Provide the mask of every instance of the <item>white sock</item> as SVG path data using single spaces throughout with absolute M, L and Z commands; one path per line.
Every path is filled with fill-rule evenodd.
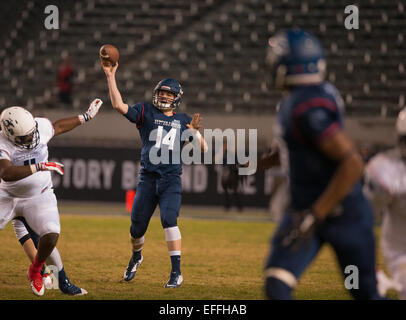
M 47 265 L 53 265 L 57 267 L 59 272 L 60 271 L 61 271 L 63 267 L 63 265 L 61 257 L 59 252 L 56 247 L 55 247 L 48 258 L 46 262 L 47 262 Z

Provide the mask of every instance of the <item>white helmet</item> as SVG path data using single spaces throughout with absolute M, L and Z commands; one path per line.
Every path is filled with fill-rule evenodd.
M 6 109 L 1 113 L 0 119 L 1 129 L 3 134 L 12 142 L 16 145 L 23 148 L 28 149 L 32 149 L 36 147 L 39 142 L 39 138 L 38 125 L 31 113 L 25 109 L 17 106 L 13 106 Z

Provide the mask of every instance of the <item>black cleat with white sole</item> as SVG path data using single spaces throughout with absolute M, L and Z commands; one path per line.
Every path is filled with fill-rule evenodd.
M 62 293 L 69 295 L 79 296 L 80 295 L 86 295 L 88 292 L 84 289 L 78 287 L 71 283 L 68 278 L 63 279 L 65 280 L 59 282 L 59 288 Z
M 183 277 L 180 273 L 172 272 L 171 271 L 170 278 L 167 283 L 166 283 L 164 287 L 167 288 L 175 288 L 179 287 L 182 283 L 183 281 Z
M 124 273 L 124 280 L 127 281 L 131 281 L 135 276 L 137 271 L 143 260 L 143 256 L 141 254 L 141 258 L 139 260 L 135 261 L 134 261 L 132 256 L 131 258 L 128 265 L 126 270 Z

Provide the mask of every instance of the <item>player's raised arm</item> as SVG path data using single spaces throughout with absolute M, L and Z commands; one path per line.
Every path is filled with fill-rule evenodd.
M 103 70 L 106 74 L 110 97 L 113 108 L 122 114 L 126 114 L 128 112 L 129 106 L 123 102 L 122 97 L 117 87 L 115 76 L 116 71 L 118 67 L 118 62 L 114 67 L 111 65 L 106 65 L 102 63 L 101 63 Z
M 202 129 L 201 122 L 203 119 L 204 118 L 200 117 L 200 114 L 194 114 L 194 115 L 190 123 L 188 124 L 187 125 L 188 128 L 194 131 L 194 136 L 198 139 L 200 140 L 201 150 L 202 152 L 206 152 L 208 151 L 208 147 L 206 142 L 204 138 L 200 133 L 199 131 L 198 131 L 201 127 Z
M 67 132 L 88 121 L 89 121 L 96 116 L 103 102 L 102 100 L 97 98 L 97 99 L 93 100 L 88 109 L 85 113 L 73 117 L 61 119 L 53 123 L 54 132 L 54 136 Z

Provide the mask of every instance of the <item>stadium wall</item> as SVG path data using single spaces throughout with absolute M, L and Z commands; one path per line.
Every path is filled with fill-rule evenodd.
M 91 201 L 124 202 L 126 198 L 126 192 L 130 190 L 136 190 L 140 165 L 140 149 L 120 148 L 111 149 L 99 147 L 70 147 L 52 146 L 50 150 L 50 160 L 64 163 L 64 176 L 52 175 L 53 183 L 57 197 L 62 200 Z M 201 165 L 183 165 L 182 182 L 182 203 L 192 205 L 213 205 L 218 206 L 224 204 L 224 191 L 221 185 L 222 165 Z M 244 206 L 259 207 L 264 207 L 268 205 L 272 184 L 271 171 L 259 172 L 253 175 L 245 177 L 240 184 L 241 194 L 240 199 Z

